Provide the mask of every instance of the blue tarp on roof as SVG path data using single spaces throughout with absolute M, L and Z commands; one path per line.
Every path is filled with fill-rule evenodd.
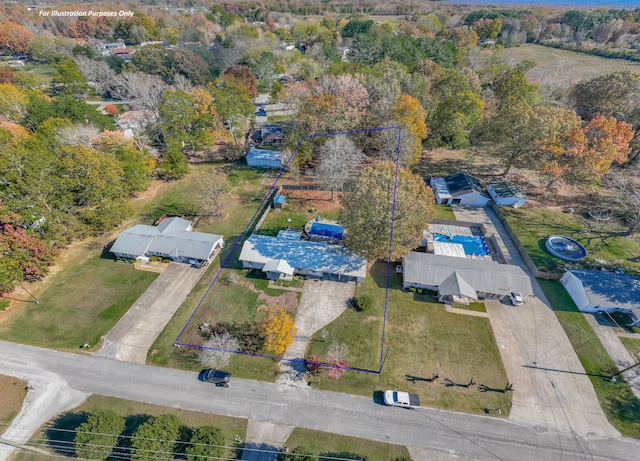
M 248 165 L 251 166 L 267 168 L 281 168 L 282 164 L 282 153 L 279 151 L 251 148 L 246 158 Z

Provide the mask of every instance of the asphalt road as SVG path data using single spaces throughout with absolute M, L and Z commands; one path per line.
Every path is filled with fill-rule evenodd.
M 569 433 L 558 433 L 502 419 L 429 409 L 408 410 L 384 407 L 369 398 L 268 383 L 234 379 L 229 388 L 218 388 L 206 383 L 198 382 L 194 373 L 113 360 L 108 358 L 64 353 L 0 341 L 0 373 L 27 379 L 48 376 L 65 383 L 71 389 L 86 393 L 94 393 L 168 406 L 307 428 L 399 444 L 432 449 L 456 455 L 485 460 L 552 461 L 591 460 L 636 461 L 640 452 L 640 441 L 623 438 L 580 437 Z

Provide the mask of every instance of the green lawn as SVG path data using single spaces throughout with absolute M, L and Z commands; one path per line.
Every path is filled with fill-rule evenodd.
M 588 256 L 580 262 L 570 263 L 572 267 L 592 268 L 594 264 L 603 265 L 594 260 L 599 259 L 606 262 L 605 266 L 612 269 L 618 267 L 622 268 L 625 272 L 640 273 L 640 264 L 636 261 L 640 253 L 640 238 L 623 236 L 624 227 L 615 224 L 599 225 L 592 220 L 583 218 L 579 213 L 568 214 L 555 210 L 522 208 L 516 209 L 502 207 L 502 211 L 514 231 L 539 270 L 550 272 L 561 273 L 568 262 L 551 255 L 546 249 L 545 245 L 546 239 L 549 235 L 563 235 L 574 239 L 584 245 L 588 252 Z
M 208 425 L 221 429 L 225 437 L 225 445 L 229 447 L 225 453 L 226 459 L 235 459 L 236 449 L 235 435 L 239 435 L 243 441 L 246 437 L 247 420 L 244 419 L 167 407 L 97 395 L 91 395 L 86 401 L 72 411 L 59 415 L 34 434 L 29 445 L 44 445 L 50 440 L 62 441 L 72 445 L 75 432 L 79 425 L 85 422 L 88 414 L 100 410 L 109 410 L 126 418 L 124 435 L 130 435 L 151 416 L 170 414 L 177 416 L 184 425 L 193 428 Z M 14 461 L 41 461 L 43 456 L 22 451 L 14 457 Z M 69 453 L 65 454 L 69 457 Z
M 4 340 L 37 346 L 77 352 L 86 343 L 95 346 L 154 280 L 159 274 L 135 270 L 132 265 L 115 263 L 110 256 L 102 257 L 100 250 L 93 250 L 91 256 L 80 264 L 70 265 L 52 277 L 45 291 L 37 296 L 41 304 L 29 303 L 4 322 L 0 323 L 0 338 Z
M 611 383 L 606 377 L 618 371 L 616 366 L 583 314 L 577 308 L 562 285 L 556 281 L 538 279 L 545 294 L 556 311 L 556 315 L 561 323 L 594 387 L 600 404 L 612 425 L 624 435 L 629 437 L 640 438 L 640 402 L 623 379 L 618 379 L 615 383 Z
M 620 339 L 623 344 L 627 349 L 634 357 L 638 361 L 640 361 L 640 339 L 621 337 Z
M 322 460 L 333 458 L 360 459 L 364 459 L 368 461 L 391 461 L 397 458 L 403 457 L 410 458 L 407 448 L 404 446 L 390 444 L 352 437 L 344 436 L 301 428 L 295 428 L 286 443 L 289 451 L 301 446 L 305 447 L 312 453 L 320 456 Z
M 370 396 L 376 391 L 387 389 L 400 389 L 418 393 L 424 406 L 481 414 L 484 408 L 501 408 L 504 415 L 508 414 L 510 395 L 502 393 L 481 393 L 477 389 L 445 384 L 445 377 L 457 384 L 467 384 L 472 377 L 480 384 L 499 389 L 508 381 L 489 321 L 483 318 L 447 313 L 443 304 L 436 303 L 432 297 L 402 292 L 400 288 L 401 277 L 393 272 L 390 286 L 383 370 L 381 374 L 348 371 L 337 380 L 327 376 L 325 371 L 311 380 L 313 387 Z M 372 311 L 359 313 L 349 309 L 338 319 L 316 334 L 311 344 L 309 353 L 324 358 L 329 347 L 335 343 L 347 345 L 351 366 L 377 370 L 380 356 L 380 330 L 386 271 L 386 263 L 376 263 L 355 295 L 371 294 L 377 302 Z M 409 382 L 406 375 L 430 379 L 434 373 L 439 374 L 439 381 L 433 383 L 421 381 Z
M 287 197 L 284 208 L 280 211 L 272 210 L 267 217 L 260 228 L 258 234 L 276 236 L 278 231 L 289 227 L 301 230 L 304 225 L 309 221 L 316 218 L 320 214 L 323 219 L 330 220 L 338 220 L 340 210 L 337 203 L 334 209 L 324 211 L 319 213 L 313 205 L 313 201 L 297 199 Z
M 456 220 L 455 216 L 450 205 L 434 205 L 434 212 L 433 219 L 439 219 Z
M 27 393 L 25 389 L 28 383 L 25 381 L 12 376 L 0 375 L 0 389 L 2 390 L 0 393 L 0 426 L 5 427 L 11 423 L 21 410 L 24 399 Z

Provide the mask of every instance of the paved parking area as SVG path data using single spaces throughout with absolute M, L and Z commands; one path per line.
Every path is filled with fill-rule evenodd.
M 95 355 L 126 361 L 145 363 L 148 350 L 180 306 L 204 272 L 207 267 L 195 268 L 183 263 L 171 262 L 164 272 L 156 279 L 105 337 L 103 348 Z
M 492 210 L 479 207 L 453 207 L 456 219 L 484 223 L 488 233 L 494 233 L 507 260 L 512 264 L 519 265 L 531 278 L 535 296 L 528 297 L 522 306 L 508 306 L 496 301 L 485 301 L 489 316 L 508 377 L 514 388 L 510 419 L 540 426 L 540 430 L 555 430 L 583 435 L 616 436 L 620 434 L 609 423 L 600 406 L 593 387 L 568 338 L 535 279 L 529 271 L 510 238 Z

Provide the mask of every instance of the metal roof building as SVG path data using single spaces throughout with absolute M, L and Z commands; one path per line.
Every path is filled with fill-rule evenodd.
M 140 224 L 122 232 L 109 251 L 121 258 L 147 260 L 152 256 L 159 256 L 177 261 L 201 264 L 207 264 L 223 246 L 223 237 L 219 235 L 195 232 L 190 221 L 177 217 L 165 218 L 158 226 L 144 225 Z
M 460 173 L 448 176 L 441 178 L 431 177 L 430 184 L 434 192 L 437 204 L 484 206 L 488 203 L 490 197 L 476 178 L 465 173 Z
M 296 240 L 282 236 L 274 237 L 254 234 L 245 241 L 239 258 L 245 268 L 259 269 L 267 273 L 269 279 L 289 279 L 295 274 L 315 276 L 341 281 L 355 281 L 362 282 L 366 276 L 367 266 L 367 259 L 352 252 L 343 246 L 327 244 L 302 240 Z
M 405 288 L 413 287 L 437 290 L 449 278 L 455 273 L 467 284 L 474 289 L 479 298 L 492 298 L 501 299 L 511 292 L 518 292 L 526 296 L 533 295 L 533 290 L 529 276 L 519 266 L 503 265 L 491 260 L 479 259 L 470 259 L 416 252 L 410 252 L 403 260 L 403 284 Z M 468 293 L 463 291 L 464 285 L 459 281 L 457 286 L 461 287 L 460 295 L 468 297 Z M 452 281 L 444 286 L 448 288 Z
M 282 152 L 270 150 L 253 148 L 252 146 L 247 155 L 246 158 L 248 166 L 267 168 L 282 168 Z
M 568 269 L 560 280 L 578 307 L 581 311 L 594 312 L 600 310 L 626 309 L 631 310 L 640 308 L 640 277 L 622 273 L 597 271 L 598 270 L 580 270 Z
M 488 193 L 497 205 L 506 206 L 510 206 L 517 208 L 525 204 L 527 199 L 522 189 L 517 184 L 501 181 L 503 182 L 493 182 L 489 184 Z

